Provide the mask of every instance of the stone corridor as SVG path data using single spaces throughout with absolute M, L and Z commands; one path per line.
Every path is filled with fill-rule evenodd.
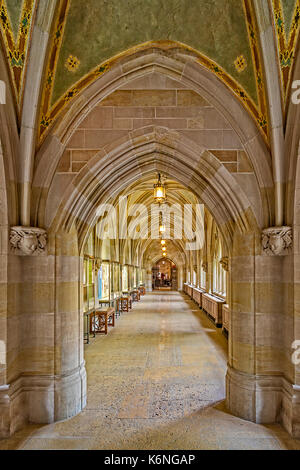
M 153 292 L 143 297 L 139 303 L 135 303 L 132 311 L 121 316 L 107 336 L 99 336 L 86 346 L 85 353 L 88 381 L 88 405 L 81 414 L 69 420 L 49 425 L 30 425 L 11 438 L 0 441 L 0 449 L 164 449 L 300 449 L 300 441 L 292 440 L 279 425 L 262 426 L 242 420 L 229 414 L 224 405 L 227 340 L 198 307 L 184 295 L 177 292 Z

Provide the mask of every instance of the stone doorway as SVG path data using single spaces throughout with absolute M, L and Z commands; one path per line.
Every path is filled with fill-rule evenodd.
M 167 291 L 170 290 L 175 291 L 178 289 L 177 272 L 177 268 L 175 263 L 168 259 L 160 259 L 155 265 L 152 269 L 152 289 L 155 290 Z

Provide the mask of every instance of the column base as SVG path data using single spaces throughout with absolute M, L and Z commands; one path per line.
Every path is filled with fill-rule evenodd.
M 226 378 L 226 401 L 228 409 L 235 415 L 243 419 L 260 424 L 264 424 L 281 423 L 293 438 L 300 438 L 300 387 L 292 384 L 287 379 L 282 376 L 261 376 L 242 373 L 228 366 Z
M 284 427 L 292 437 L 300 439 L 300 386 L 294 385 L 284 379 L 283 382 L 283 392 L 282 407 L 281 420 Z
M 86 405 L 86 373 L 84 363 L 79 368 L 63 376 L 22 376 L 9 385 L 0 388 L 0 437 L 3 438 L 10 436 L 23 427 L 27 422 L 43 424 L 47 424 L 69 418 L 81 412 Z
M 13 435 L 17 431 L 26 425 L 28 421 L 28 414 L 25 394 L 22 388 L 22 379 L 18 378 L 11 385 L 5 385 L 0 387 L 0 438 L 7 438 Z
M 282 395 L 282 376 L 260 376 L 243 373 L 232 368 L 228 367 L 226 378 L 226 402 L 229 409 L 233 414 L 243 419 L 257 423 L 266 424 L 280 422 Z

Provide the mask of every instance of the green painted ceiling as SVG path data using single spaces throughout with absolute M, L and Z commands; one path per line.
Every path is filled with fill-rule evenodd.
M 295 7 L 297 0 L 281 0 L 283 10 L 285 27 L 287 37 L 288 37 L 292 23 L 293 14 L 295 10 Z
M 58 61 L 52 98 L 52 104 L 58 100 L 73 84 L 99 64 L 119 53 L 139 44 L 152 40 L 172 40 L 181 42 L 192 47 L 215 61 L 242 85 L 255 102 L 257 102 L 256 85 L 243 7 L 243 0 L 84 0 L 71 0 L 70 8 L 67 19 L 60 55 Z M 70 71 L 64 66 L 69 55 L 79 58 L 80 66 L 76 71 Z M 246 69 L 240 73 L 235 68 L 234 61 L 239 55 L 244 55 L 248 65 Z M 16 0 L 11 4 L 18 4 Z
M 13 33 L 16 41 L 17 38 L 21 14 L 23 2 L 22 0 L 6 0 L 7 11 L 8 11 L 12 28 Z

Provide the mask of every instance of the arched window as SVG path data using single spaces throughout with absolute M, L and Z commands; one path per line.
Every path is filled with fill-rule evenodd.
M 197 274 L 195 270 L 193 270 L 193 286 L 197 286 Z
M 220 240 L 218 240 L 217 245 L 213 259 L 213 293 L 217 295 L 219 295 L 223 297 L 226 297 L 226 272 L 223 268 L 220 262 L 222 258 L 222 248 Z
M 206 272 L 203 267 L 201 263 L 200 278 L 200 286 L 202 289 L 206 289 Z

